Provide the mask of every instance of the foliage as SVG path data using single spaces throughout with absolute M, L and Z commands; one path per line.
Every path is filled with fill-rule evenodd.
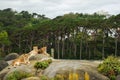
M 41 77 L 40 75 L 40 80 L 51 80 L 46 76 L 42 75 Z
M 101 63 L 98 67 L 98 71 L 103 74 L 107 76 L 112 80 L 115 80 L 115 78 L 119 73 L 120 75 L 120 60 L 119 62 L 118 58 L 111 56 L 108 57 L 108 58 L 103 61 L 103 63 Z
M 105 57 L 105 58 L 113 53 L 117 56 L 120 56 L 120 47 L 117 46 L 120 46 L 120 32 L 119 27 L 120 29 L 120 23 L 119 18 L 120 20 L 120 14 L 107 16 L 108 15 L 100 15 L 96 13 L 92 14 L 75 13 L 71 13 L 65 14 L 62 16 L 56 16 L 58 17 L 51 19 L 44 16 L 46 15 L 42 15 L 35 13 L 30 13 L 27 11 L 23 11 L 19 12 L 15 11 L 10 8 L 6 9 L 0 10 L 0 33 L 4 37 L 0 37 L 0 47 L 2 47 L 2 52 L 5 53 L 12 53 L 10 52 L 22 53 L 29 52 L 35 44 L 36 45 L 41 47 L 42 46 L 47 46 L 48 48 L 48 53 L 50 53 L 50 49 L 54 47 L 55 54 L 55 58 L 62 58 L 62 59 L 66 58 L 71 59 L 69 58 L 76 59 L 101 59 Z M 5 36 L 7 32 L 7 36 L 5 38 Z M 66 56 L 70 56 L 71 57 L 66 57 Z
M 0 34 L 0 44 L 2 44 L 9 45 L 10 43 L 9 39 L 8 38 L 8 33 L 5 31 L 1 31 Z
M 47 59 L 49 60 L 45 60 L 40 62 L 36 62 L 34 66 L 37 70 L 39 69 L 43 69 L 43 70 L 47 68 L 52 61 L 51 59 Z
M 24 78 L 30 77 L 33 76 L 29 73 L 22 71 L 15 71 L 7 75 L 6 80 L 20 80 Z
M 57 74 L 55 77 L 56 80 L 64 80 L 64 76 L 61 74 Z
M 89 74 L 86 72 L 85 73 L 85 80 L 90 80 Z
M 76 73 L 69 73 L 69 80 L 78 80 L 79 78 L 78 74 Z
M 49 60 L 45 60 L 43 61 L 48 62 L 48 64 L 52 63 L 52 59 L 47 59 Z
M 48 63 L 44 61 L 43 62 L 39 62 L 35 63 L 35 66 L 33 66 L 37 69 L 44 69 L 48 67 Z

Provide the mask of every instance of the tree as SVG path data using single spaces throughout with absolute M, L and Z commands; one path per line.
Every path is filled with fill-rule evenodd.
M 1 31 L 0 34 L 0 45 L 2 53 L 4 53 L 4 49 L 6 45 L 7 46 L 10 45 L 10 41 L 9 41 L 7 32 L 5 31 Z

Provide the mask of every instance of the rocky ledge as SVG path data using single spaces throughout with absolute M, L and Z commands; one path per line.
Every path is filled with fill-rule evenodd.
M 79 60 L 61 60 L 53 59 L 53 62 L 43 71 L 42 71 L 42 75 L 44 75 L 50 78 L 52 78 L 56 76 L 57 75 L 64 75 L 65 77 L 69 77 L 69 74 L 74 73 L 72 74 L 77 74 L 78 78 L 80 79 L 78 80 L 84 80 L 85 76 L 85 74 L 86 72 L 89 76 L 90 80 L 110 80 L 105 76 L 104 76 L 97 71 L 97 66 L 102 62 L 100 61 L 95 61 Z M 42 61 L 37 58 L 37 59 L 36 61 L 34 57 L 34 60 L 29 61 L 31 62 L 30 64 L 18 66 L 15 68 L 11 66 L 8 66 L 1 71 L 0 74 L 0 80 L 6 80 L 6 77 L 10 74 L 15 71 L 23 71 L 29 73 L 31 73 L 33 75 L 32 78 L 36 77 L 35 78 L 35 80 L 39 80 L 39 79 L 41 75 L 41 74 L 37 74 L 36 76 L 36 69 L 34 68 L 34 64 L 38 61 Z M 24 80 L 28 80 L 32 77 L 29 77 L 26 79 L 21 79 Z M 8 61 L 9 65 L 11 61 Z

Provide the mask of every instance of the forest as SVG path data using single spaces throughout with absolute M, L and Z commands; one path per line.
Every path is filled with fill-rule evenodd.
M 44 47 L 42 46 L 47 46 L 48 53 L 51 53 L 51 49 L 54 49 L 54 57 L 57 59 L 87 59 L 91 60 L 98 59 L 103 59 L 110 55 L 116 56 L 120 56 L 120 14 L 112 15 L 102 15 L 95 13 L 91 14 L 83 13 L 72 13 L 65 14 L 61 16 L 58 16 L 52 19 L 47 17 L 43 14 L 33 13 L 29 13 L 28 11 L 24 11 L 18 12 L 10 8 L 0 10 L 0 57 L 4 57 L 6 55 L 10 53 L 15 52 L 20 54 L 30 52 L 33 46 Z

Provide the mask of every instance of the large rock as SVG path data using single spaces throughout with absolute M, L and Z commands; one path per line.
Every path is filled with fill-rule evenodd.
M 10 71 L 8 68 L 6 68 L 1 71 L 0 72 L 0 80 L 3 80 L 4 76 Z
M 22 79 L 23 80 L 40 80 L 40 78 L 38 77 L 31 77 Z
M 5 60 L 4 62 L 4 60 L 0 60 L 0 71 L 9 65 L 8 64 Z
M 49 77 L 50 78 L 52 78 L 58 75 L 60 75 L 65 78 L 66 76 L 66 80 L 67 80 L 70 74 L 72 75 L 76 74 L 79 78 L 79 80 L 83 80 L 86 78 L 84 77 L 85 75 L 86 72 L 89 76 L 90 78 L 90 80 L 109 80 L 109 78 L 106 78 L 108 77 L 102 75 L 97 71 L 97 67 L 99 63 L 99 62 L 84 61 L 80 61 L 68 60 L 69 61 L 65 60 L 61 60 L 63 61 L 58 61 L 54 62 L 45 70 L 43 74 Z
M 17 71 L 21 71 L 22 70 L 26 72 L 30 73 L 34 75 L 36 70 L 34 67 L 34 64 L 37 62 L 35 61 L 31 61 L 31 63 L 29 64 L 22 64 L 19 66 L 14 67 L 11 65 L 8 66 L 1 71 L 0 72 L 0 80 L 5 80 L 7 76 L 8 75 L 13 72 L 17 70 Z M 10 63 L 13 61 L 8 61 Z
M 117 74 L 116 80 L 120 80 L 120 73 L 118 76 Z
M 7 55 L 4 59 L 6 61 L 12 60 L 18 58 L 19 56 L 19 54 L 15 53 L 11 53 Z
M 100 61 L 90 61 L 74 60 L 54 60 L 49 66 L 49 67 L 45 69 L 42 73 L 43 75 L 48 77 L 51 78 L 52 78 L 58 75 L 63 75 L 68 78 L 70 74 L 74 74 L 74 73 L 78 75 L 79 79 L 80 80 L 84 80 L 85 73 L 87 72 L 90 77 L 90 80 L 109 80 L 108 78 L 102 75 L 97 71 L 97 67 L 100 63 Z M 0 72 L 0 80 L 6 80 L 6 77 L 14 71 L 16 70 L 19 71 L 24 70 L 25 72 L 32 73 L 32 75 L 34 75 L 39 77 L 41 74 L 40 75 L 38 74 L 36 75 L 36 68 L 35 70 L 34 65 L 37 61 L 41 61 L 39 60 L 33 60 L 35 61 L 30 61 L 31 63 L 27 65 L 24 65 L 18 66 L 15 68 L 11 66 L 9 66 L 4 69 Z M 27 78 L 26 78 L 23 80 L 31 79 L 31 77 Z M 38 79 L 36 78 L 35 78 L 36 80 Z
M 31 57 L 30 60 L 39 60 L 48 58 L 52 58 L 50 56 L 43 54 L 38 54 L 36 55 Z
M 35 75 L 35 71 L 36 71 L 34 67 L 34 63 L 36 62 L 30 64 L 18 66 L 17 67 L 9 66 L 5 68 L 7 69 L 4 69 L 4 70 L 0 72 L 0 77 L 1 75 L 0 79 L 5 80 L 6 80 L 7 76 L 15 71 L 22 71 L 32 74 L 30 75 Z M 2 75 L 4 76 L 1 76 Z

